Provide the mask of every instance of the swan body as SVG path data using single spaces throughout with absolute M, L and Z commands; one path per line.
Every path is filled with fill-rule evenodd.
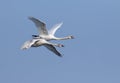
M 29 18 L 33 23 L 34 21 L 34 23 L 38 29 L 39 33 L 39 35 L 33 35 L 32 34 L 33 38 L 37 38 L 42 37 L 44 39 L 48 41 L 51 40 L 63 40 L 72 39 L 75 37 L 71 36 L 67 36 L 62 38 L 60 38 L 54 36 L 56 31 L 58 30 L 56 29 L 59 29 L 62 25 L 63 23 L 62 22 L 55 25 L 48 31 L 47 32 L 46 25 L 46 24 L 37 19 L 33 17 L 29 17 Z
M 54 46 L 60 47 L 64 47 L 63 46 L 62 44 L 54 44 L 49 42 L 44 39 L 34 39 L 27 41 L 23 44 L 21 48 L 22 50 L 29 49 L 31 47 L 35 47 L 44 46 L 51 51 L 57 55 L 61 57 L 62 55 L 58 52 Z

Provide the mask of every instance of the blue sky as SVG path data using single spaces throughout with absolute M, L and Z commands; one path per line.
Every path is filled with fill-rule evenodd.
M 0 47 L 1 50 L 0 55 L 0 83 L 120 83 L 120 37 L 120 0 L 58 0 L 18 0 L 0 0 L 0 36 L 1 40 Z M 40 19 L 46 23 L 49 30 L 54 24 L 61 22 L 64 23 L 61 28 L 57 31 L 56 36 L 61 37 L 68 35 L 75 35 L 75 40 L 55 41 L 51 42 L 61 43 L 66 46 L 63 48 L 57 48 L 63 55 L 63 59 L 57 56 L 45 48 L 44 47 L 34 48 L 24 51 L 20 50 L 21 45 L 27 40 L 31 39 L 31 34 L 37 34 L 37 30 L 33 23 L 29 19 L 28 21 L 28 16 L 32 16 Z

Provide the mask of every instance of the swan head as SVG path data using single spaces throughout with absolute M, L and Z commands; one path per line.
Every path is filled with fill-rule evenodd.
M 74 39 L 74 36 L 70 35 L 72 36 L 68 36 L 68 39 Z

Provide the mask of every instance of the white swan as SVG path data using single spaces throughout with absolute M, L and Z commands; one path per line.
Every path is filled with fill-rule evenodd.
M 53 52 L 57 55 L 61 57 L 63 56 L 58 52 L 54 46 L 60 47 L 64 47 L 63 46 L 62 44 L 54 44 L 49 42 L 44 39 L 31 39 L 33 40 L 26 41 L 21 48 L 22 50 L 29 49 L 31 47 L 38 47 L 43 45 L 44 46 L 49 49 L 49 50 Z
M 38 29 L 39 33 L 39 35 L 33 35 L 32 34 L 33 38 L 37 38 L 41 37 L 45 39 L 46 40 L 62 40 L 71 39 L 75 38 L 72 36 L 68 36 L 61 38 L 55 37 L 54 35 L 57 29 L 59 29 L 63 23 L 61 23 L 54 25 L 52 29 L 48 31 L 47 32 L 46 25 L 46 24 L 37 19 L 33 17 L 29 17 L 30 20 L 33 21 Z

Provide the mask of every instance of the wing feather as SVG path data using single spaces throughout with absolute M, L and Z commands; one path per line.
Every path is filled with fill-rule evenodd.
M 44 46 L 54 53 L 60 57 L 62 57 L 62 56 L 56 49 L 53 45 L 45 44 Z
M 55 25 L 50 29 L 49 33 L 50 35 L 54 35 L 57 30 L 58 29 L 62 26 L 63 22 L 60 23 Z
M 29 17 L 30 20 L 35 23 L 36 27 L 38 28 L 39 34 L 40 35 L 47 35 L 48 33 L 47 29 L 46 28 L 46 24 L 37 19 L 33 17 Z
M 21 49 L 23 50 L 28 49 L 38 40 L 33 39 L 33 40 L 26 41 L 22 46 Z

